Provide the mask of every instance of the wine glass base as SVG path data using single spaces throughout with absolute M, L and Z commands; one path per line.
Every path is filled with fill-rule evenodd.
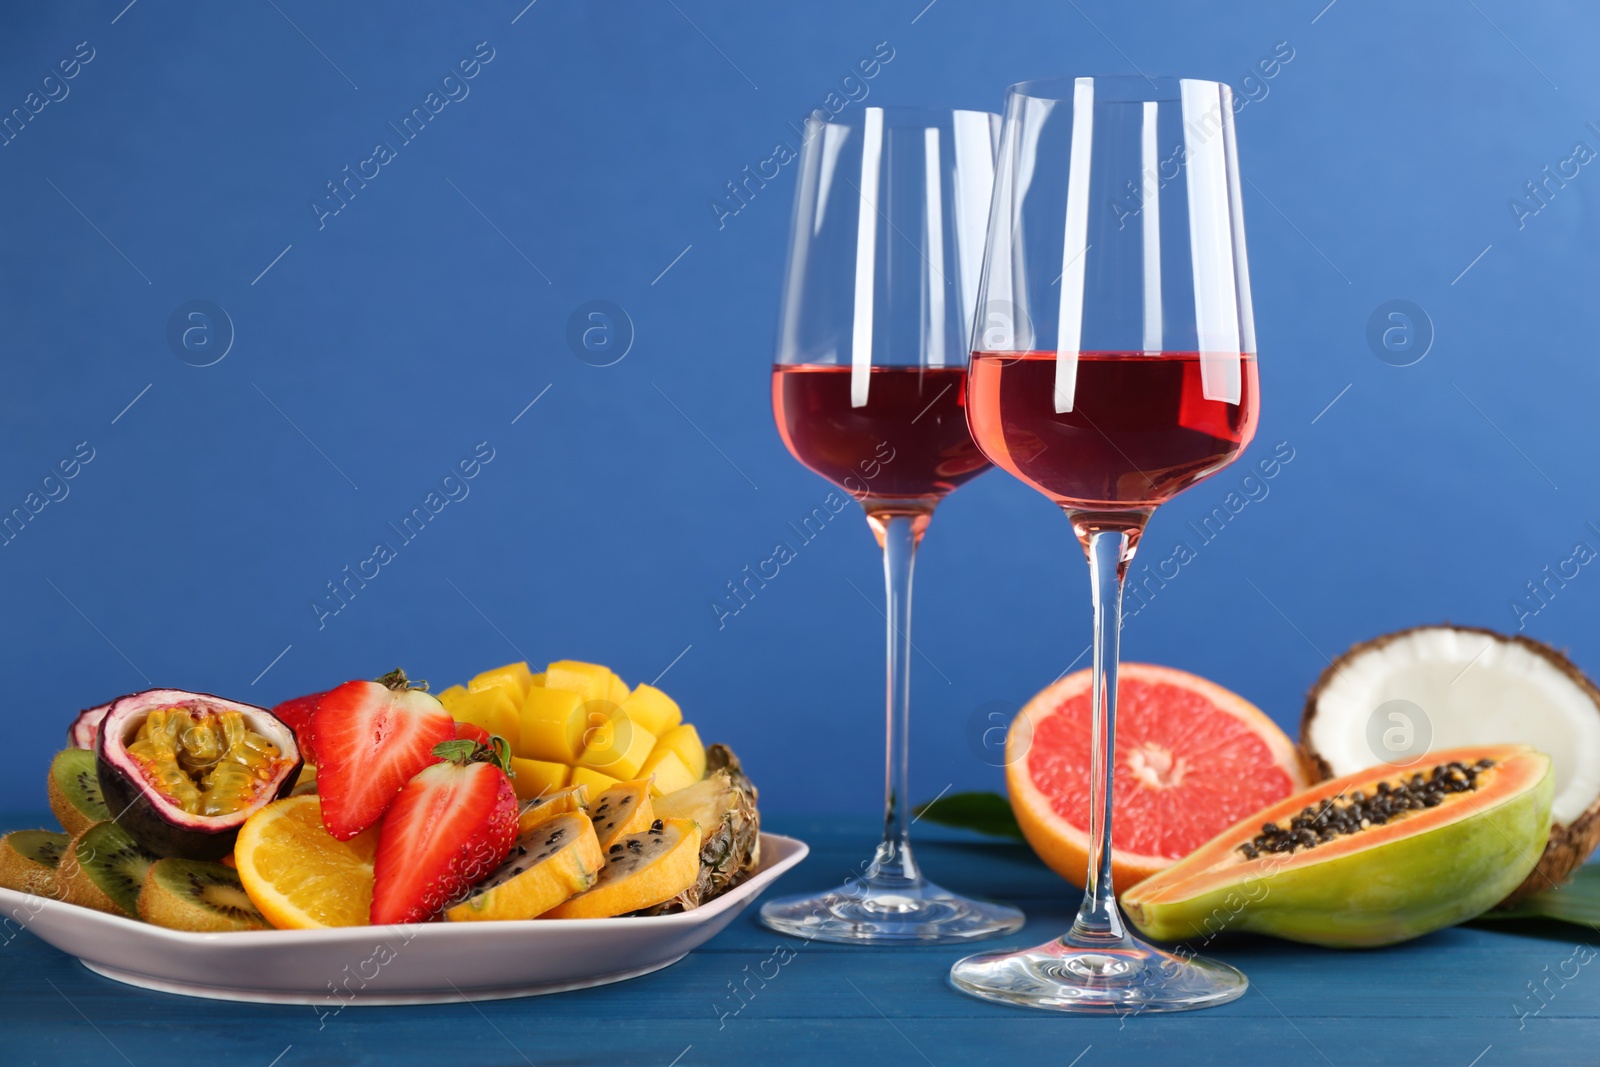
M 1024 913 L 1009 906 L 965 898 L 924 880 L 918 884 L 892 887 L 846 886 L 818 894 L 782 898 L 765 903 L 760 910 L 760 920 L 771 929 L 804 939 L 857 944 L 941 944 L 966 942 L 1004 936 L 1023 927 Z
M 987 953 L 966 957 L 952 966 L 949 977 L 951 986 L 977 998 L 1024 1007 L 1067 1012 L 1129 1015 L 1144 1012 L 1176 1012 L 1220 1005 L 1242 996 L 1249 984 L 1244 974 L 1231 966 L 1201 957 L 1182 958 L 1130 937 L 1107 947 L 1076 947 L 1060 940 L 1020 951 Z

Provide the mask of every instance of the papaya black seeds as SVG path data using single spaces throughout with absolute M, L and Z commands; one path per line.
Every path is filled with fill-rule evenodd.
M 1494 765 L 1494 761 L 1486 758 L 1469 765 L 1455 761 L 1433 767 L 1427 774 L 1415 773 L 1408 778 L 1380 782 L 1371 796 L 1359 790 L 1345 796 L 1324 799 L 1314 806 L 1308 806 L 1292 817 L 1287 828 L 1271 822 L 1262 825 L 1260 834 L 1236 848 L 1248 859 L 1255 859 L 1264 853 L 1292 853 L 1301 848 L 1309 849 L 1343 836 L 1387 823 L 1409 811 L 1438 807 L 1448 794 L 1471 792 L 1478 788 L 1477 776 Z

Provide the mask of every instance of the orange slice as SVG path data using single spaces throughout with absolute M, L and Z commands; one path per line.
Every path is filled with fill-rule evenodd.
M 283 930 L 367 925 L 373 892 L 373 868 L 378 839 L 378 826 L 373 826 L 347 841 L 338 841 L 327 832 L 322 821 L 320 796 L 302 795 L 276 801 L 250 816 L 241 828 L 234 851 L 239 877 L 250 899 L 272 925 Z

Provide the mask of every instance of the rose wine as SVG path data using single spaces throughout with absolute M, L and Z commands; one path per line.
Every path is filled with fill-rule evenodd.
M 843 488 L 862 503 L 897 502 L 914 510 L 930 510 L 946 495 L 990 466 L 973 441 L 966 419 L 966 367 L 872 366 L 867 370 L 865 404 L 853 406 L 851 365 L 798 364 L 774 366 L 772 381 L 773 405 L 778 428 L 787 447 L 801 463 Z
M 1153 355 L 1113 352 L 1081 353 L 1078 360 L 1072 411 L 1055 412 L 1056 352 L 1018 353 L 974 352 L 970 365 L 969 418 L 976 443 L 990 460 L 1068 509 L 1113 510 L 1154 507 L 1229 463 L 1253 438 L 1258 414 L 1258 371 L 1253 353 L 1242 356 L 1238 403 L 1204 396 L 1201 356 L 1188 351 Z

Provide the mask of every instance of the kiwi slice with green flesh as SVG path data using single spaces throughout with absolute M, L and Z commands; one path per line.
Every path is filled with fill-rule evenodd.
M 172 929 L 197 932 L 222 932 L 272 928 L 247 895 L 235 870 L 216 862 L 168 858 L 159 860 L 150 866 L 137 902 L 138 916 L 148 922 Z
M 114 914 L 137 918 L 138 899 L 150 866 L 159 858 L 141 848 L 122 828 L 108 821 L 95 824 L 71 840 L 57 874 L 68 902 Z
M 68 835 L 76 836 L 97 823 L 108 821 L 112 818 L 99 785 L 96 756 L 92 751 L 74 748 L 61 751 L 52 760 L 49 773 L 48 792 L 50 806 Z
M 40 896 L 55 898 L 60 896 L 56 871 L 70 841 L 68 834 L 42 830 L 21 830 L 0 837 L 0 887 Z

